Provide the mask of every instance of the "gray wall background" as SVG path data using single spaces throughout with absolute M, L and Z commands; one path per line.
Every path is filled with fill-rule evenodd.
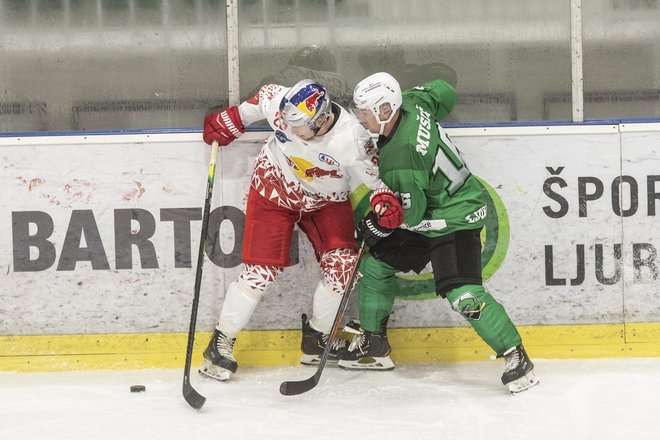
M 369 73 L 385 69 L 396 76 L 405 88 L 440 77 L 456 85 L 460 100 L 450 122 L 485 122 L 571 120 L 571 0 L 411 0 L 238 0 L 240 95 L 244 100 L 262 83 L 273 82 L 290 85 L 306 76 L 322 81 L 342 104 L 348 100 L 354 84 Z M 0 132 L 96 130 L 199 127 L 204 113 L 210 106 L 226 104 L 229 88 L 228 79 L 226 6 L 224 0 L 0 0 Z M 587 0 L 582 8 L 584 119 L 613 118 L 658 118 L 660 109 L 660 0 Z

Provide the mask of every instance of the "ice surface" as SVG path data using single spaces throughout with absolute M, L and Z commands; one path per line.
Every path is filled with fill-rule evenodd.
M 317 388 L 303 395 L 287 397 L 278 394 L 281 381 L 305 379 L 314 373 L 315 367 L 299 367 L 243 369 L 228 382 L 221 383 L 193 375 L 193 386 L 208 399 L 200 412 L 189 407 L 181 396 L 182 370 L 147 370 L 114 372 L 0 373 L 0 439 L 41 440 L 178 439 L 359 439 L 445 439 L 468 440 L 524 439 L 539 440 L 624 439 L 628 437 L 640 440 L 660 439 L 660 418 L 657 413 L 660 384 L 660 359 L 617 359 L 607 360 L 535 360 L 540 386 L 513 397 L 499 381 L 503 365 L 500 361 L 469 363 L 399 365 L 392 372 L 356 372 L 327 367 Z M 129 387 L 136 384 L 146 385 L 146 393 L 130 393 Z

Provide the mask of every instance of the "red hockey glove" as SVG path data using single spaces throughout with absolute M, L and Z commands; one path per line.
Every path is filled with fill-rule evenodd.
M 380 226 L 390 229 L 394 229 L 400 226 L 403 222 L 403 210 L 401 205 L 395 194 L 390 190 L 386 188 L 379 188 L 372 192 L 370 199 L 371 210 L 376 214 L 378 219 L 377 221 Z
M 203 135 L 204 142 L 210 145 L 213 140 L 217 140 L 220 146 L 224 146 L 228 145 L 245 131 L 238 109 L 235 105 L 231 107 L 226 107 L 222 112 L 214 112 L 207 115 L 204 120 Z

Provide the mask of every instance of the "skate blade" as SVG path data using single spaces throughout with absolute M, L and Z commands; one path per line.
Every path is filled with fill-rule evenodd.
M 199 374 L 203 376 L 208 377 L 220 381 L 226 381 L 230 378 L 233 373 L 225 368 L 219 367 L 213 364 L 209 361 L 205 360 L 199 370 Z
M 366 370 L 379 370 L 383 371 L 392 370 L 394 367 L 394 363 L 389 356 L 383 357 L 367 357 L 356 360 L 338 360 L 338 366 L 343 369 Z
M 518 379 L 507 384 L 509 390 L 512 395 L 516 395 L 529 389 L 539 384 L 540 383 L 534 372 L 530 371 L 524 376 Z
M 300 363 L 304 365 L 315 366 L 319 366 L 321 355 L 313 355 L 303 354 L 300 359 Z M 337 365 L 337 357 L 328 357 L 326 361 L 326 365 Z

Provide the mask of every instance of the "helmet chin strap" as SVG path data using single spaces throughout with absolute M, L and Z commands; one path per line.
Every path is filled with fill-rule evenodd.
M 378 135 L 379 137 L 384 135 L 384 130 L 387 124 L 392 120 L 396 113 L 394 112 L 391 113 L 389 118 L 388 119 L 384 121 L 380 119 L 380 115 L 373 109 L 372 108 L 372 113 L 373 113 L 376 119 L 376 120 L 380 127 Z
M 381 136 L 383 136 L 384 130 L 387 123 L 385 122 L 378 122 L 380 128 L 379 129 L 378 133 L 370 132 L 372 131 L 368 130 L 369 133 L 372 137 L 377 138 Z

